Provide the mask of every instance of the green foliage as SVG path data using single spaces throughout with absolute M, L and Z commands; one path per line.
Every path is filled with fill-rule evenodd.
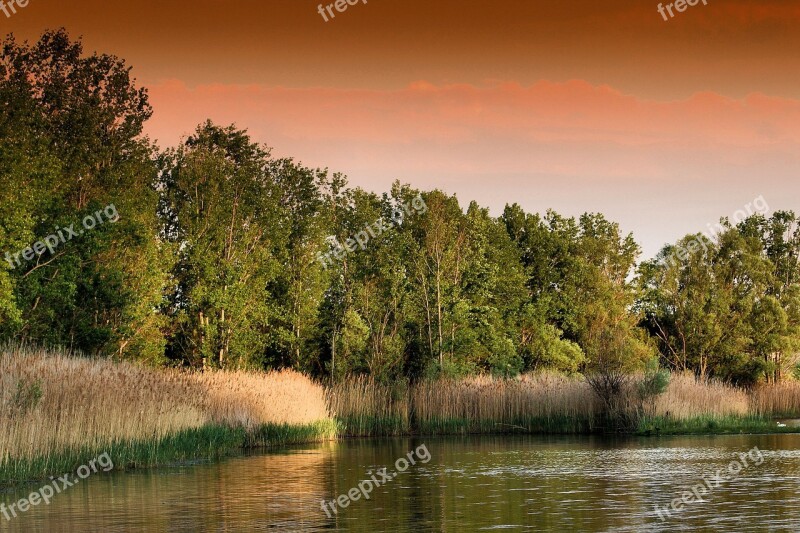
M 757 214 L 734 226 L 724 220 L 719 235 L 712 240 L 700 235 L 687 236 L 675 246 L 666 247 L 655 260 L 641 264 L 637 281 L 640 291 L 638 306 L 645 318 L 643 323 L 657 341 L 662 360 L 673 370 L 682 371 L 690 370 L 700 376 L 713 377 L 741 385 L 752 385 L 759 381 L 775 382 L 791 371 L 792 357 L 800 346 L 800 319 L 797 281 L 800 270 L 797 260 L 800 249 L 800 232 L 793 212 L 777 212 L 769 220 Z
M 526 344 L 528 359 L 527 367 L 532 370 L 545 369 L 551 369 L 568 374 L 575 374 L 586 362 L 584 353 L 577 343 L 562 338 L 563 333 L 551 324 L 542 324 L 538 327 L 531 329 L 530 339 Z
M 656 352 L 665 368 L 745 385 L 778 380 L 794 371 L 800 344 L 800 223 L 793 212 L 751 217 L 735 226 L 724 220 L 715 239 L 691 234 L 634 270 L 640 250 L 632 236 L 597 212 L 570 219 L 552 211 L 532 215 L 513 203 L 497 218 L 473 201 L 467 207 L 442 190 L 420 191 L 396 182 L 384 195 L 348 187 L 346 177 L 272 156 L 269 149 L 252 141 L 246 130 L 204 122 L 179 147 L 159 153 L 140 133 L 152 113 L 146 90 L 137 87 L 125 62 L 111 55 L 87 53 L 61 29 L 45 33 L 35 45 L 6 39 L 0 58 L 0 251 L 17 251 L 113 202 L 122 218 L 116 223 L 103 225 L 22 267 L 0 266 L 0 337 L 67 346 L 92 354 L 135 359 L 153 364 L 262 369 L 292 367 L 321 377 L 369 374 L 380 382 L 485 372 L 509 378 L 522 372 L 549 369 L 567 373 L 584 372 L 610 413 L 623 410 L 618 403 L 631 373 L 642 371 Z M 383 220 L 383 227 L 358 246 L 352 239 Z M 348 252 L 332 254 L 331 240 L 347 243 Z
M 11 408 L 12 416 L 22 416 L 36 408 L 43 396 L 42 384 L 41 380 L 37 380 L 29 382 L 25 380 L 20 380 L 17 385 L 17 389 L 13 397 Z
M 473 364 L 466 362 L 446 360 L 440 363 L 438 360 L 432 360 L 426 368 L 422 378 L 428 380 L 453 379 L 457 379 L 478 373 L 478 368 Z
M 655 413 L 655 404 L 657 397 L 666 392 L 670 381 L 670 374 L 668 370 L 660 368 L 659 359 L 655 357 L 646 362 L 644 374 L 637 385 L 637 391 L 642 411 L 652 417 Z
M 162 193 L 161 212 L 166 222 L 165 233 L 178 251 L 178 257 L 173 269 L 174 286 L 170 311 L 175 320 L 173 355 L 194 365 L 241 368 L 262 366 L 266 348 L 274 338 L 267 326 L 274 314 L 266 297 L 266 288 L 278 278 L 278 264 L 273 252 L 275 242 L 280 236 L 276 192 L 267 175 L 268 152 L 251 142 L 247 134 L 232 127 L 222 128 L 206 122 L 178 149 L 165 155 L 160 181 Z
M 137 356 L 157 362 L 163 359 L 164 341 L 161 331 L 164 322 L 155 309 L 161 304 L 165 280 L 164 251 L 158 244 L 157 195 L 151 187 L 155 174 L 154 149 L 139 137 L 144 123 L 152 115 L 145 90 L 136 88 L 123 61 L 108 55 L 84 56 L 81 42 L 71 42 L 65 31 L 46 32 L 36 45 L 18 44 L 12 36 L 5 40 L 0 58 L 0 94 L 2 98 L 0 126 L 0 247 L 13 254 L 71 224 L 80 225 L 80 218 L 114 203 L 121 218 L 117 223 L 105 223 L 82 235 L 78 241 L 65 243 L 54 253 L 48 252 L 7 272 L 0 272 L 0 335 L 46 344 L 61 344 L 93 354 L 125 356 L 135 347 Z

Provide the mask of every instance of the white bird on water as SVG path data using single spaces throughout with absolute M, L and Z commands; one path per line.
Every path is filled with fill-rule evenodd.
M 777 422 L 777 426 L 780 427 L 787 427 L 786 424 L 779 422 Z

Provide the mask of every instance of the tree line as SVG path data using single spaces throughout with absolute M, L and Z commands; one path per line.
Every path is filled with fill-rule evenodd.
M 422 191 L 397 182 L 383 195 L 348 186 L 345 176 L 277 157 L 237 127 L 203 123 L 176 148 L 161 150 L 141 133 L 152 112 L 146 89 L 137 87 L 126 62 L 108 54 L 85 54 L 81 43 L 62 30 L 46 32 L 37 43 L 18 43 L 12 35 L 4 39 L 0 69 L 0 254 L 18 250 L 113 203 L 120 217 L 19 268 L 0 267 L 0 339 L 69 347 L 87 354 L 176 366 L 261 369 L 291 367 L 318 376 L 369 374 L 380 380 L 487 372 L 504 376 L 545 369 L 569 373 L 627 373 L 656 360 L 667 368 L 742 384 L 779 380 L 795 374 L 800 343 L 800 221 L 793 212 L 751 216 L 735 225 L 723 220 L 723 231 L 713 240 L 696 234 L 663 249 L 657 258 L 637 264 L 640 249 L 633 237 L 599 213 L 567 218 L 552 211 L 534 215 L 511 203 L 498 218 L 475 202 L 463 207 L 455 196 L 439 190 Z M 406 216 L 348 254 L 332 249 L 380 220 L 389 220 L 405 206 Z M 699 238 L 704 242 L 675 257 L 674 249 Z M 422 200 L 426 210 L 410 211 L 406 207 Z

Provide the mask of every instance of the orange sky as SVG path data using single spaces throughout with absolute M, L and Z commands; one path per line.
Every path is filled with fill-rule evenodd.
M 800 150 L 800 5 L 795 1 L 706 0 L 665 22 L 651 0 L 585 1 L 370 0 L 355 4 L 326 23 L 317 11 L 318 0 L 151 1 L 128 2 L 32 0 L 9 19 L 0 13 L 0 23 L 21 38 L 35 39 L 44 29 L 64 26 L 75 36 L 82 35 L 87 48 L 120 55 L 132 65 L 139 82 L 149 87 L 155 114 L 146 131 L 163 145 L 172 145 L 204 118 L 249 128 L 255 138 L 273 147 L 275 155 L 293 155 L 307 164 L 345 172 L 353 184 L 380 191 L 396 178 L 421 188 L 441 187 L 467 201 L 475 198 L 498 214 L 507 200 L 536 212 L 552 207 L 567 215 L 599 210 L 634 233 L 649 257 L 664 243 L 698 230 L 763 195 L 772 209 L 800 209 Z

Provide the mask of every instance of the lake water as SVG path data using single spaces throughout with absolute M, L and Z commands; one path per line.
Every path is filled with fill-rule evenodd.
M 462 437 L 353 440 L 236 457 L 219 462 L 124 473 L 96 474 L 56 496 L 48 506 L 41 504 L 9 522 L 0 515 L 0 531 L 194 532 L 301 531 L 431 531 L 464 533 L 489 530 L 580 532 L 653 531 L 800 531 L 800 435 L 631 438 L 567 437 Z M 396 470 L 396 461 L 424 444 L 431 457 L 426 464 L 415 456 L 416 463 L 373 490 L 368 501 L 362 497 L 329 518 L 320 503 L 346 493 L 384 467 L 388 475 Z M 653 506 L 664 508 L 690 488 L 705 483 L 704 502 L 693 501 L 660 520 Z M 0 493 L 0 501 L 8 505 L 40 486 L 36 485 Z M 719 468 L 726 480 L 715 479 Z

